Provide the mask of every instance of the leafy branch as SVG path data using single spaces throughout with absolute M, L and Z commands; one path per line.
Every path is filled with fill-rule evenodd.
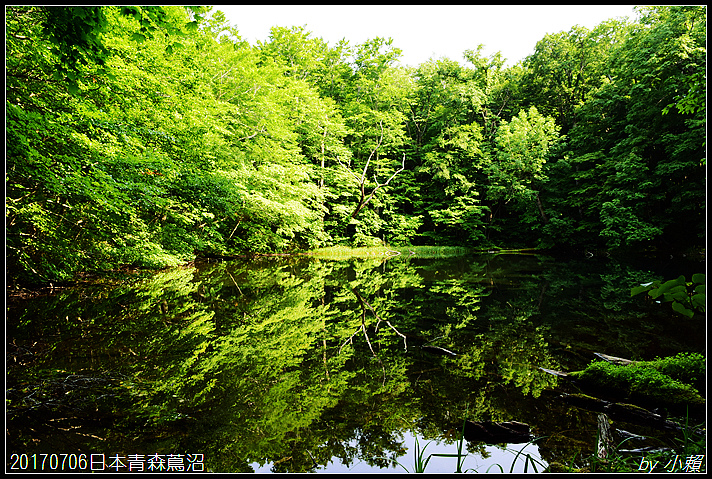
M 686 282 L 685 276 L 681 276 L 676 279 L 670 280 L 663 283 L 657 282 L 651 282 L 640 285 L 631 289 L 631 297 L 647 291 L 650 297 L 660 302 L 672 302 L 672 309 L 676 312 L 685 316 L 692 318 L 695 312 L 705 313 L 705 274 L 692 274 L 692 282 Z

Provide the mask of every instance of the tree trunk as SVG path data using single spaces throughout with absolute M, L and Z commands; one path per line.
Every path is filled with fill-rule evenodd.
M 536 203 L 543 221 L 545 225 L 546 224 L 548 223 L 548 219 L 544 212 L 543 208 L 542 203 L 539 197 L 539 193 L 537 191 L 536 196 Z

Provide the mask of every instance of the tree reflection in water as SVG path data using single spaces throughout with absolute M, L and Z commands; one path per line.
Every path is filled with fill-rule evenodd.
M 644 274 L 619 264 L 566 263 L 535 255 L 473 255 L 454 258 L 424 259 L 412 256 L 336 261 L 302 257 L 204 264 L 161 272 L 132 284 L 86 287 L 24 302 L 11 301 L 8 310 L 8 443 L 12 453 L 103 452 L 109 454 L 204 454 L 206 465 L 211 471 L 240 472 L 269 469 L 275 472 L 392 470 L 396 461 L 409 467 L 413 437 L 435 450 L 454 450 L 463 420 L 520 421 L 530 425 L 535 435 L 548 437 L 534 446 L 545 462 L 568 461 L 577 453 L 589 453 L 595 445 L 595 416 L 557 400 L 563 386 L 538 368 L 569 370 L 586 366 L 594 350 L 636 359 L 704 348 L 703 324 L 686 323 L 688 330 L 673 327 L 666 312 L 652 309 L 629 294 L 630 281 Z M 466 452 L 479 470 L 499 448 L 469 443 Z M 457 352 L 456 356 L 430 354 L 424 344 Z

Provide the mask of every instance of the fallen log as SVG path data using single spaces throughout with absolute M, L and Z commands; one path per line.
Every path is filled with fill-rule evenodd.
M 595 355 L 599 358 L 607 362 L 618 365 L 625 366 L 635 364 L 635 361 L 630 360 L 596 352 Z M 569 380 L 574 381 L 576 378 L 567 372 L 560 371 L 539 367 L 539 369 L 549 374 Z
M 571 380 L 568 373 L 560 371 L 548 369 L 540 367 L 539 368 L 539 369 L 549 374 L 566 379 L 567 379 Z
M 617 452 L 620 453 L 641 454 L 645 453 L 646 454 L 657 454 L 665 452 L 668 453 L 672 452 L 674 450 L 672 448 L 666 447 L 646 446 L 648 447 L 644 447 L 633 449 L 618 449 Z
M 422 345 L 421 348 L 424 351 L 429 353 L 443 355 L 452 357 L 456 357 L 458 355 L 451 351 L 441 347 L 425 345 Z
M 467 441 L 480 442 L 485 442 L 486 444 L 519 443 L 530 442 L 533 438 L 529 425 L 515 421 L 503 422 L 496 422 L 482 421 L 478 422 L 470 421 L 466 421 L 464 429 L 464 437 Z
M 687 382 L 693 382 L 678 373 L 679 368 L 668 368 L 664 370 L 658 365 L 660 361 L 635 361 L 599 353 L 594 354 L 604 361 L 593 361 L 582 371 L 565 372 L 539 367 L 542 371 L 573 383 L 585 393 L 606 398 L 611 401 L 626 403 L 634 403 L 654 410 L 658 408 L 669 411 L 671 415 L 686 415 L 696 418 L 703 417 L 706 410 L 706 401 L 695 387 L 699 381 L 694 381 L 694 385 Z
M 608 355 L 601 353 L 595 353 L 595 355 L 601 359 L 607 362 L 618 365 L 625 366 L 635 364 L 635 361 Z
M 615 420 L 643 426 L 648 426 L 663 430 L 672 431 L 680 431 L 684 428 L 678 424 L 663 417 L 644 408 L 630 404 L 620 403 L 614 403 L 582 394 L 566 394 L 559 397 L 567 403 L 574 406 L 596 412 L 604 413 Z

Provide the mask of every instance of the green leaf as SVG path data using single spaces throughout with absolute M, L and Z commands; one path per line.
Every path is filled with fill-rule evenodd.
M 693 274 L 692 277 L 692 282 L 695 283 L 701 284 L 705 284 L 705 274 L 701 274 L 699 273 L 697 274 Z
M 692 318 L 694 314 L 694 312 L 688 309 L 680 303 L 676 302 L 673 302 L 672 307 L 673 310 L 690 318 Z
M 680 286 L 684 287 L 685 283 L 685 276 L 681 276 L 676 279 L 667 281 L 661 285 L 659 288 L 652 290 L 649 294 L 652 298 L 656 298 L 664 294 L 673 288 Z
M 143 35 L 139 33 L 133 33 L 132 38 L 132 39 L 138 43 L 143 43 L 146 39 L 147 38 Z
M 635 287 L 631 289 L 631 297 L 644 292 L 651 290 L 653 287 L 653 283 L 646 283 L 646 284 Z
M 675 301 L 687 301 L 688 297 L 687 291 L 683 287 L 678 287 L 664 295 L 666 301 L 674 300 Z M 679 290 L 678 288 L 683 288 Z
M 696 294 L 692 296 L 691 301 L 692 305 L 696 308 L 702 312 L 706 312 L 706 295 L 703 293 L 699 294 Z

